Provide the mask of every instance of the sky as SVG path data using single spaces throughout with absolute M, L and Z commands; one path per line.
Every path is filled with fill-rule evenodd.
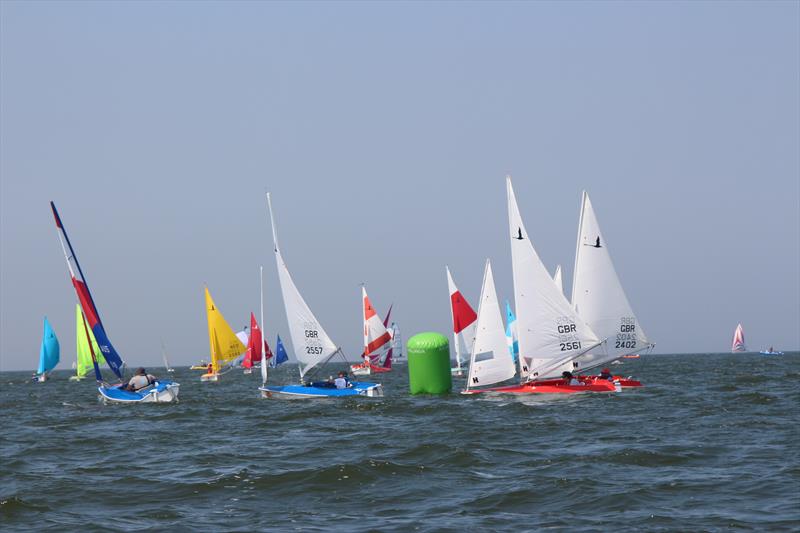
M 264 265 L 265 330 L 271 345 L 277 332 L 291 345 L 273 256 L 265 193 L 271 191 L 282 252 L 297 286 L 329 335 L 353 358 L 361 347 L 361 282 L 381 314 L 391 304 L 404 338 L 421 331 L 450 331 L 446 264 L 463 293 L 476 307 L 486 257 L 491 259 L 500 300 L 513 299 L 504 176 L 512 175 L 520 209 L 534 246 L 548 269 L 563 265 L 566 293 L 570 292 L 581 190 L 588 191 L 623 287 L 657 353 L 727 351 L 739 321 L 751 348 L 800 349 L 800 3 L 786 2 L 19 2 L 0 1 L 0 370 L 35 369 L 46 315 L 61 340 L 63 369 L 75 358 L 74 293 L 47 202 L 56 201 L 111 341 L 129 365 L 160 365 L 162 339 L 174 365 L 185 365 L 210 357 L 203 292 L 205 284 L 235 330 L 248 324 L 250 311 L 259 314 L 259 266 Z

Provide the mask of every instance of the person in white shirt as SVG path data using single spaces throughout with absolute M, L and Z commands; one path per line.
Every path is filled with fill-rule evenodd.
M 343 389 L 348 387 L 348 381 L 346 377 L 346 373 L 340 370 L 337 377 L 334 381 L 334 384 L 337 389 Z
M 156 381 L 155 377 L 147 373 L 144 368 L 141 367 L 137 369 L 135 374 L 124 388 L 124 389 L 135 392 L 151 385 Z
M 574 377 L 571 372 L 567 371 L 562 372 L 562 377 L 564 380 L 564 384 L 574 386 L 586 385 Z

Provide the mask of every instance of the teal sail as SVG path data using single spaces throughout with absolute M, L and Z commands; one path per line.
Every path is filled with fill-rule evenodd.
M 515 364 L 517 363 L 519 351 L 519 345 L 516 330 L 516 323 L 515 325 L 516 318 L 512 310 L 508 301 L 506 301 L 506 312 L 507 318 L 506 337 L 510 354 Z
M 40 353 L 39 365 L 37 370 L 37 374 L 42 375 L 48 373 L 58 364 L 60 357 L 60 348 L 59 343 L 54 331 L 45 316 L 44 321 L 44 330 Z

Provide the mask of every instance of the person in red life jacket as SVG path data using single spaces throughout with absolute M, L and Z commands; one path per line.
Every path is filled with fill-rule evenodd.
M 597 379 L 612 381 L 614 380 L 613 376 L 609 368 L 603 368 L 600 373 L 597 377 Z
M 128 384 L 122 387 L 125 390 L 135 392 L 145 388 L 155 383 L 156 379 L 155 377 L 147 373 L 144 368 L 140 367 L 136 371 L 135 375 L 129 380 Z
M 212 374 L 213 372 L 213 364 L 211 363 L 210 362 L 207 366 L 207 374 Z

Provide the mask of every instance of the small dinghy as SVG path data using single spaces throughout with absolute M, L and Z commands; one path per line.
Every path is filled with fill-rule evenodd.
M 784 355 L 784 352 L 778 351 L 774 351 L 773 347 L 770 347 L 768 351 L 762 351 L 758 352 L 762 355 L 769 356 L 775 356 Z
M 143 402 L 176 402 L 180 385 L 170 380 L 154 380 L 153 384 L 137 392 L 122 390 L 123 384 L 109 385 L 104 382 L 98 363 L 98 356 L 101 352 L 106 363 L 118 379 L 122 380 L 124 363 L 107 336 L 98 311 L 70 241 L 53 202 L 51 206 L 65 258 L 67 263 L 72 283 L 76 291 L 80 307 L 78 332 L 82 330 L 90 356 L 101 399 L 105 402 L 134 403 Z M 161 392 L 159 388 L 170 392 Z M 155 392 L 147 391 L 152 388 Z
M 39 364 L 36 372 L 33 377 L 33 381 L 41 383 L 46 381 L 48 375 L 58 363 L 60 359 L 60 346 L 54 330 L 45 316 L 44 320 L 43 335 L 40 350 Z
M 301 383 L 278 386 L 267 384 L 267 364 L 262 354 L 262 385 L 259 389 L 263 398 L 312 398 L 366 396 L 373 397 L 382 395 L 382 385 L 376 383 L 348 382 L 345 377 L 325 382 L 310 382 L 305 380 L 306 374 L 311 370 L 329 361 L 338 354 L 347 362 L 341 348 L 334 344 L 300 294 L 284 262 L 280 251 L 269 193 L 267 199 L 273 235 L 274 249 L 282 294 L 292 341 L 299 367 Z
M 247 350 L 246 345 L 232 329 L 213 300 L 207 287 L 205 287 L 205 299 L 206 307 L 211 360 L 207 368 L 206 373 L 201 376 L 201 382 L 218 382 L 222 368 L 230 364 Z
M 732 344 L 731 352 L 736 353 L 747 352 L 747 348 L 745 342 L 743 328 L 740 322 L 735 329 Z
M 451 376 L 464 377 L 463 359 L 468 357 L 475 339 L 476 331 L 477 314 L 464 297 L 454 282 L 448 265 L 446 269 L 450 302 L 451 317 L 453 325 L 453 344 L 456 360 L 456 366 L 451 368 Z
M 349 366 L 352 374 L 358 376 L 370 375 L 374 373 L 383 373 L 391 371 L 392 365 L 392 336 L 387 326 L 391 313 L 391 305 L 384 321 L 381 320 L 371 303 L 364 286 L 362 284 L 362 317 L 364 337 L 363 363 Z M 386 354 L 382 365 L 381 361 L 384 350 Z

